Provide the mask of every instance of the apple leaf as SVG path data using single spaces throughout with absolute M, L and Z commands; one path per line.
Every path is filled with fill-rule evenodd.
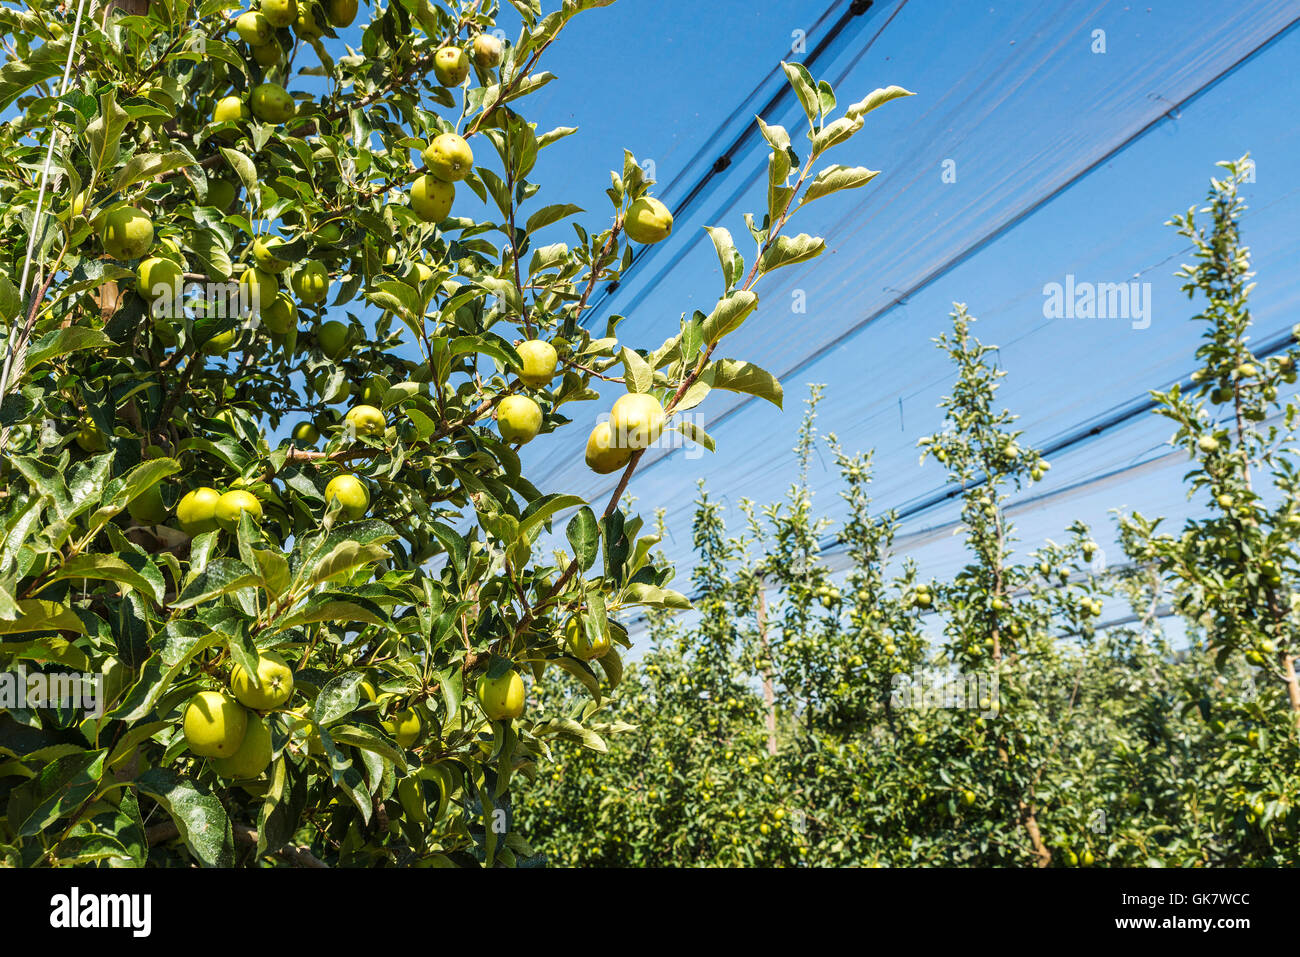
M 700 424 L 688 419 L 683 419 L 675 423 L 675 428 L 690 440 L 712 452 L 716 451 L 714 440 L 708 434 Z
M 619 355 L 625 367 L 625 383 L 630 393 L 648 393 L 653 385 L 654 370 L 644 357 L 632 349 L 623 346 Z
M 30 348 L 26 356 L 25 371 L 29 371 L 39 364 L 81 350 L 104 348 L 114 343 L 101 331 L 79 326 L 73 326 L 53 331 L 45 335 Z
M 557 494 L 548 496 L 533 503 L 528 508 L 519 524 L 519 538 L 526 538 L 544 522 L 558 512 L 573 507 L 586 505 L 585 501 L 576 495 L 566 494 Z
M 815 128 L 818 115 L 820 111 L 820 103 L 816 90 L 816 86 L 808 70 L 801 64 L 783 62 L 781 65 L 807 117 L 810 129 Z
M 575 204 L 557 204 L 544 207 L 531 215 L 526 222 L 525 231 L 530 234 L 574 214 L 586 211 Z
M 590 507 L 584 505 L 569 522 L 566 531 L 566 536 L 582 571 L 588 570 L 594 562 L 599 550 L 599 529 L 594 512 Z
M 747 361 L 730 359 L 720 359 L 710 364 L 703 377 L 715 388 L 752 395 L 768 400 L 781 409 L 783 400 L 783 390 L 779 381 L 770 373 Z
M 161 154 L 150 153 L 136 154 L 119 170 L 112 187 L 112 192 L 121 192 L 134 184 L 172 170 L 196 164 L 195 159 L 187 153 L 177 150 Z
M 832 165 L 820 171 L 805 192 L 801 205 L 805 205 L 819 198 L 844 189 L 858 188 L 870 182 L 880 172 L 861 167 L 847 167 L 840 165 Z
M 195 575 L 171 607 L 178 609 L 192 607 L 239 589 L 256 585 L 260 580 L 259 576 L 241 561 L 229 558 L 218 558 L 209 562 L 203 571 Z
M 741 289 L 733 292 L 719 300 L 711 314 L 705 319 L 702 330 L 705 342 L 711 345 L 739 327 L 758 306 L 758 296 L 750 290 Z
M 876 89 L 860 102 L 850 105 L 846 110 L 846 117 L 860 117 L 889 101 L 897 98 L 915 95 L 914 93 L 896 85 L 892 85 L 884 88 Z
M 773 244 L 768 247 L 762 258 L 762 271 L 767 273 L 782 267 L 811 260 L 821 254 L 825 249 L 825 242 L 819 237 L 813 237 L 807 234 L 800 234 L 794 237 L 778 236 Z
M 211 867 L 229 867 L 233 862 L 233 835 L 230 821 L 220 800 L 195 779 L 178 777 L 175 771 L 155 766 L 137 778 L 137 789 L 158 801 L 170 815 L 187 847 L 202 864 Z
M 706 227 L 717 252 L 721 266 L 724 283 L 724 291 L 730 291 L 743 273 L 744 267 L 744 260 L 737 250 L 730 232 L 726 229 L 721 227 Z
M 6 817 L 7 827 L 21 837 L 30 837 L 43 831 L 62 816 L 72 813 L 93 794 L 103 773 L 103 762 L 108 752 L 104 749 L 65 755 L 45 764 L 34 778 L 15 788 L 9 795 Z
M 56 602 L 37 599 L 26 599 L 17 602 L 20 616 L 15 620 L 6 621 L 0 620 L 0 634 L 18 634 L 48 631 L 72 631 L 85 634 L 85 627 L 80 618 L 70 609 Z

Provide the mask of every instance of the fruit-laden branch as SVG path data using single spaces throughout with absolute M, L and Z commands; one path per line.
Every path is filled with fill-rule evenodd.
M 328 869 L 329 865 L 320 860 L 304 847 L 289 843 L 276 850 L 268 851 L 299 867 L 321 869 Z M 167 821 L 148 828 L 145 833 L 147 843 L 151 847 L 179 837 L 179 829 L 173 821 Z M 259 836 L 257 830 L 245 824 L 232 822 L 233 835 L 237 841 L 254 847 L 258 844 Z

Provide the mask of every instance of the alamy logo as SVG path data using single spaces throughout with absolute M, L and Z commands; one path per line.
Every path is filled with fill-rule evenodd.
M 914 674 L 896 673 L 891 680 L 891 707 L 895 709 L 914 709 L 919 710 L 944 709 L 976 711 L 981 717 L 996 718 L 1000 710 L 999 681 L 997 673 L 952 675 L 918 670 Z
M 51 899 L 50 927 L 58 929 L 130 929 L 135 938 L 150 937 L 152 903 L 150 894 L 82 894 L 75 885 L 68 894 L 56 894 Z
M 99 674 L 28 672 L 25 666 L 19 664 L 11 671 L 0 671 L 0 710 L 9 710 L 51 707 L 81 709 L 90 717 L 101 717 L 103 712 L 103 676 Z
M 1104 282 L 1100 283 L 1079 282 L 1073 274 L 1067 274 L 1064 283 L 1050 282 L 1043 287 L 1044 302 L 1042 315 L 1048 319 L 1129 319 L 1133 329 L 1144 329 L 1150 326 L 1152 300 L 1151 283 L 1134 281 L 1127 283 Z

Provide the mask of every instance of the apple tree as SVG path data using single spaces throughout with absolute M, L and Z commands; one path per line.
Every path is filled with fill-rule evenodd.
M 570 127 L 543 129 L 525 116 L 529 98 L 553 78 L 540 64 L 573 18 L 613 0 L 510 0 L 508 42 L 497 2 L 400 0 L 359 13 L 355 0 L 269 0 L 235 11 L 223 0 L 112 3 L 87 16 L 48 1 L 0 10 L 0 31 L 12 55 L 0 73 L 0 103 L 18 114 L 0 130 L 3 261 L 0 278 L 5 360 L 0 385 L 0 669 L 79 678 L 100 691 L 98 708 L 35 694 L 0 711 L 0 852 L 10 864 L 506 865 L 539 859 L 513 821 L 515 777 L 536 773 L 560 737 L 593 744 L 608 730 L 602 695 L 621 678 L 622 609 L 683 606 L 641 520 L 619 505 L 646 448 L 672 429 L 711 449 L 714 443 L 686 414 L 717 388 L 781 399 L 771 375 L 720 350 L 757 307 L 762 276 L 819 255 L 823 240 L 786 230 L 799 206 L 870 181 L 872 170 L 824 162 L 863 126 L 866 113 L 907 92 L 890 86 L 836 114 L 836 95 L 797 64 L 784 68 L 808 121 L 806 143 L 763 123 L 770 154 L 766 209 L 746 219 L 754 246 L 748 263 L 725 228 L 711 228 L 724 288 L 711 312 L 692 315 L 657 349 L 619 342 L 616 319 L 586 323 L 595 293 L 621 278 L 636 245 L 665 240 L 673 219 L 630 151 L 611 174 L 608 210 L 590 213 L 546 191 L 534 173 L 541 150 L 569 148 Z M 585 419 L 607 385 L 626 392 L 587 437 L 587 465 L 620 478 L 607 504 L 536 486 L 525 476 L 519 448 Z M 575 676 L 590 700 L 571 714 L 529 699 L 528 685 L 550 664 Z

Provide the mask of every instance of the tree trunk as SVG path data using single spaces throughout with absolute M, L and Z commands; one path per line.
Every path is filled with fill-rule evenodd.
M 768 754 L 776 756 L 777 750 L 775 700 L 770 664 L 762 671 L 766 726 L 768 733 Z M 764 660 L 770 662 L 770 648 L 767 637 L 765 586 L 763 579 L 758 579 L 758 592 L 757 619 L 761 654 Z

